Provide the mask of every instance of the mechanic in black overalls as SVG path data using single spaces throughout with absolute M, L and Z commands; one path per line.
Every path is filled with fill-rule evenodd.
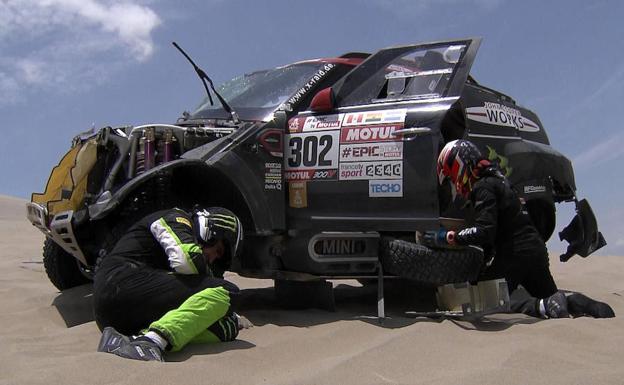
M 219 208 L 207 208 L 189 213 L 179 209 L 164 210 L 148 215 L 131 227 L 110 252 L 97 265 L 94 281 L 94 311 L 97 324 L 103 332 L 97 351 L 112 353 L 130 359 L 163 361 L 162 355 L 165 350 L 178 351 L 188 343 L 205 343 L 235 340 L 240 328 L 250 326 L 247 320 L 230 310 L 231 300 L 239 291 L 236 285 L 222 279 L 223 272 L 240 249 L 243 237 L 241 224 L 237 216 L 227 209 Z
M 511 295 L 511 310 L 537 317 L 550 318 L 575 317 L 585 315 L 601 318 L 615 317 L 613 311 L 607 304 L 596 301 L 580 293 L 573 293 L 567 296 L 557 288 L 549 268 L 548 252 L 545 244 L 532 222 L 522 203 L 496 164 L 491 163 L 482 156 L 479 150 L 472 142 L 465 140 L 455 140 L 446 144 L 439 155 L 437 168 L 440 184 L 448 177 L 456 192 L 472 204 L 475 211 L 475 220 L 472 226 L 457 232 L 452 231 L 428 232 L 425 236 L 428 242 L 443 242 L 460 245 L 476 245 L 482 247 L 489 265 L 478 279 L 483 280 L 505 278 Z M 533 298 L 514 296 L 512 292 L 521 284 Z

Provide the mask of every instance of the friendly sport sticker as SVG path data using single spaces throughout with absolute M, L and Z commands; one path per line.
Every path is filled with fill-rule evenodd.
M 538 124 L 523 116 L 519 110 L 497 103 L 489 102 L 485 102 L 483 107 L 472 107 L 466 108 L 466 115 L 468 119 L 482 123 L 494 125 L 511 127 L 526 132 L 538 132 L 540 129 Z
M 339 180 L 360 180 L 383 179 L 402 179 L 403 175 L 403 161 L 382 161 L 380 162 L 361 162 L 363 163 L 350 162 L 340 163 L 339 174 Z

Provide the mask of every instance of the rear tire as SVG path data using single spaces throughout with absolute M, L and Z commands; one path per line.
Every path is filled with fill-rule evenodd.
M 457 249 L 431 249 L 426 246 L 397 239 L 388 238 L 381 241 L 381 251 L 380 255 L 383 268 L 386 272 L 421 283 L 428 286 L 438 286 L 450 283 L 475 281 L 479 275 L 483 261 L 483 253 L 480 249 L 472 247 Z
M 57 289 L 61 291 L 90 282 L 90 281 L 83 273 L 80 268 L 79 261 L 64 250 L 52 240 L 50 238 L 46 238 L 43 249 L 43 262 L 46 273 L 51 282 Z

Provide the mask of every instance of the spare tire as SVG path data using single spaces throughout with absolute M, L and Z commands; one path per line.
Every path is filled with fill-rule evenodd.
M 450 283 L 476 281 L 483 263 L 483 253 L 480 248 L 474 247 L 432 249 L 423 245 L 392 238 L 382 238 L 380 248 L 380 259 L 385 272 L 415 281 L 428 286 L 438 286 Z

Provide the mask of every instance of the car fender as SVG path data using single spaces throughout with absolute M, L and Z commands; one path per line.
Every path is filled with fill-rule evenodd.
M 576 189 L 575 181 L 571 162 L 567 157 L 555 150 L 551 146 L 541 143 L 523 140 L 508 142 L 504 147 L 504 155 L 512 169 L 503 170 L 507 175 L 513 185 L 518 186 L 520 195 L 534 196 L 541 193 L 548 193 L 549 188 L 552 192 L 552 199 L 557 202 L 572 200 Z
M 102 192 L 96 201 L 88 206 L 89 218 L 92 220 L 99 220 L 103 219 L 120 206 L 131 194 L 144 186 L 148 182 L 159 176 L 170 175 L 176 168 L 185 167 L 206 166 L 201 160 L 193 159 L 180 159 L 174 161 L 162 164 L 153 168 L 134 178 L 126 183 L 115 192 L 107 191 Z
M 141 191 L 147 183 L 155 178 L 165 177 L 174 180 L 188 180 L 189 176 L 200 179 L 211 179 L 218 178 L 222 181 L 226 179 L 230 181 L 235 188 L 242 196 L 247 207 L 250 211 L 250 215 L 257 232 L 266 232 L 279 226 L 279 219 L 272 214 L 261 186 L 254 182 L 254 173 L 232 152 L 225 152 L 211 158 L 209 163 L 199 159 L 180 159 L 160 165 L 149 171 L 134 178 L 113 194 L 102 194 L 99 200 L 88 207 L 91 220 L 99 220 L 104 218 L 112 212 L 133 195 L 137 191 Z M 192 184 L 180 190 L 193 189 Z

